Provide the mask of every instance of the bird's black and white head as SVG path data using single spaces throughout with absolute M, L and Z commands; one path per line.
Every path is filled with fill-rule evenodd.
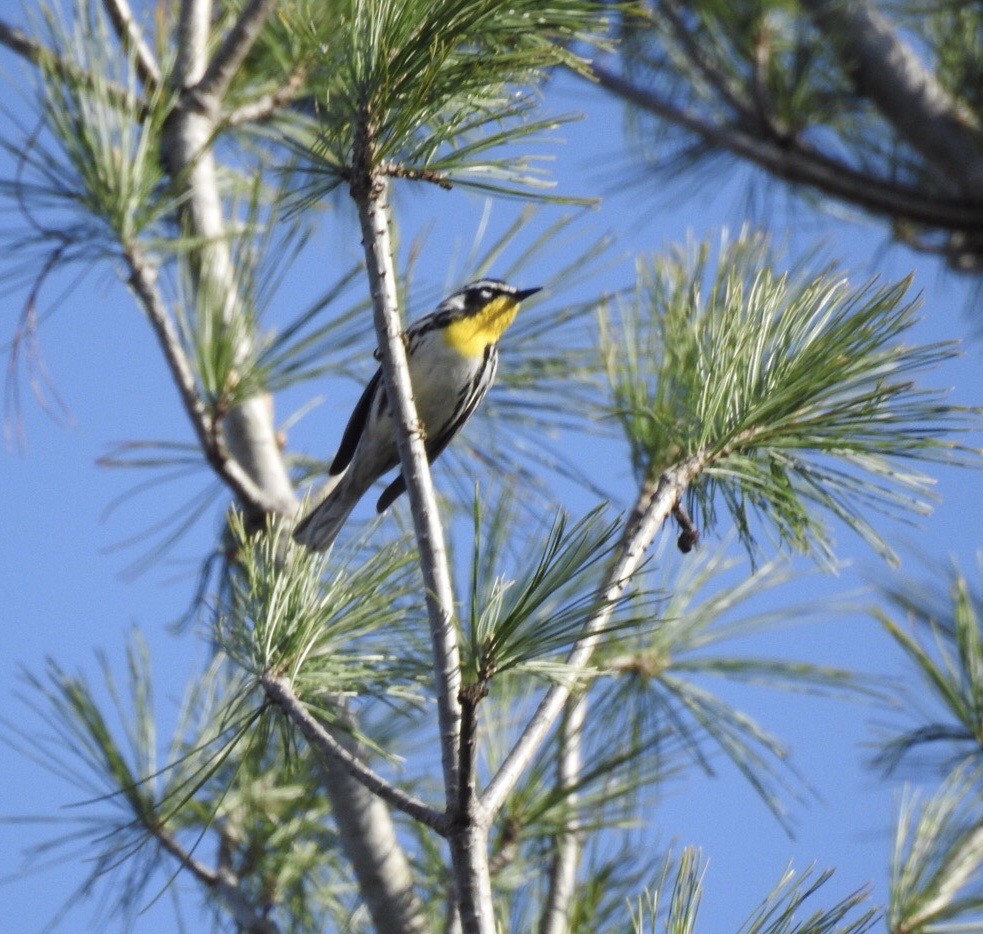
M 445 336 L 448 344 L 467 356 L 476 356 L 484 353 L 486 347 L 496 344 L 506 329 L 515 319 L 522 301 L 539 291 L 540 287 L 521 290 L 497 279 L 480 279 L 466 285 L 446 298 L 437 309 L 437 315 L 447 317 Z
M 458 313 L 463 316 L 473 316 L 479 314 L 493 301 L 502 299 L 502 304 L 517 304 L 526 298 L 540 291 L 540 287 L 521 290 L 503 281 L 489 278 L 483 278 L 467 284 L 447 297 L 441 304 L 440 309 Z

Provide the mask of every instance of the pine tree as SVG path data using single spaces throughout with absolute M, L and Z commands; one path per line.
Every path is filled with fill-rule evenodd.
M 975 417 L 927 386 L 926 374 L 958 352 L 954 341 L 923 345 L 908 339 L 918 311 L 907 282 L 854 284 L 836 266 L 785 256 L 757 231 L 637 260 L 635 279 L 614 295 L 583 296 L 603 244 L 579 243 L 574 220 L 549 223 L 510 274 L 533 275 L 539 253 L 562 240 L 567 259 L 519 322 L 498 392 L 435 485 L 424 451 L 401 335 L 407 309 L 437 303 L 397 262 L 400 197 L 413 190 L 448 224 L 447 190 L 463 188 L 550 208 L 577 200 L 552 193 L 538 150 L 563 121 L 546 112 L 541 90 L 561 68 L 594 79 L 665 119 L 648 98 L 675 66 L 680 80 L 661 107 L 731 106 L 743 127 L 752 107 L 757 142 L 832 171 L 826 159 L 796 150 L 806 126 L 793 113 L 827 114 L 859 146 L 861 113 L 808 83 L 829 61 L 802 51 L 785 9 L 660 6 L 635 13 L 581 0 L 279 0 L 190 0 L 132 11 L 124 0 L 74 0 L 69 9 L 43 5 L 30 34 L 0 22 L 0 42 L 29 66 L 34 123 L 6 125 L 2 143 L 16 168 L 0 189 L 17 222 L 4 230 L 7 285 L 28 295 L 9 352 L 31 363 L 38 296 L 49 280 L 74 269 L 114 271 L 151 327 L 192 432 L 181 444 L 147 437 L 107 459 L 161 477 L 186 470 L 219 482 L 175 518 L 151 563 L 214 501 L 226 511 L 213 551 L 203 562 L 193 617 L 211 660 L 187 688 L 170 740 L 159 744 L 149 655 L 139 634 L 125 648 L 128 688 L 119 691 L 104 659 L 104 686 L 52 663 L 27 679 L 27 699 L 49 732 L 25 731 L 8 718 L 8 737 L 80 788 L 92 815 L 51 843 L 85 854 L 77 900 L 101 890 L 108 913 L 125 925 L 178 874 L 198 887 L 220 927 L 253 932 L 371 929 L 380 931 L 694 929 L 702 886 L 701 856 L 613 852 L 654 787 L 717 752 L 735 765 L 777 817 L 784 820 L 782 747 L 758 722 L 706 688 L 705 675 L 861 696 L 878 692 L 854 673 L 820 665 L 729 655 L 731 637 L 783 621 L 741 609 L 751 595 L 784 582 L 775 548 L 834 565 L 833 521 L 894 560 L 879 520 L 927 511 L 933 465 L 972 460 L 965 436 Z M 981 700 L 980 600 L 956 574 L 948 604 L 899 589 L 891 599 L 933 632 L 939 655 L 883 613 L 884 624 L 948 709 L 945 723 L 916 726 L 886 742 L 880 763 L 891 768 L 937 737 L 962 750 L 937 798 L 906 802 L 899 824 L 886 919 L 896 934 L 979 917 Z M 274 397 L 363 369 L 376 348 L 396 420 L 409 514 L 351 529 L 324 557 L 293 545 L 289 531 L 328 463 L 292 448 L 275 419 Z M 942 232 L 952 263 L 971 266 L 974 160 L 951 161 L 969 133 L 963 107 L 930 86 L 939 131 L 918 136 L 892 191 L 841 172 L 882 201 L 856 204 L 896 218 L 895 234 L 925 246 L 910 224 Z M 553 478 L 581 484 L 598 501 L 588 473 L 541 440 L 559 430 L 600 438 L 606 426 L 626 444 L 635 487 L 624 515 L 599 503 L 577 519 L 564 509 Z M 781 878 L 742 931 L 866 931 L 878 913 L 861 891 L 827 908 L 811 907 L 826 873 Z M 270 300 L 319 225 L 362 246 L 357 260 L 329 256 L 308 307 L 274 328 Z M 858 65 L 867 31 L 842 29 L 849 8 L 809 2 L 816 24 L 880 105 L 878 83 Z M 732 527 L 754 568 L 744 581 L 710 586 L 726 562 L 704 544 L 707 531 Z M 527 230 L 525 214 L 495 243 L 468 256 L 468 277 L 486 273 Z M 660 580 L 648 556 L 672 526 L 688 575 Z M 703 147 L 734 141 L 679 120 Z M 610 47 L 625 59 L 623 76 L 599 65 Z M 950 50 L 940 81 L 968 66 Z

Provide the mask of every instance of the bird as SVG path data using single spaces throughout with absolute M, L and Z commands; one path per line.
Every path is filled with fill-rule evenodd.
M 518 289 L 498 279 L 482 278 L 467 284 L 444 299 L 435 310 L 412 323 L 404 334 L 409 371 L 417 412 L 425 428 L 425 449 L 429 463 L 435 461 L 477 408 L 494 381 L 498 365 L 498 342 L 518 313 L 521 302 L 540 291 L 542 287 Z M 317 496 L 316 503 L 293 529 L 293 539 L 311 551 L 324 551 L 331 545 L 357 503 L 378 479 L 400 464 L 391 410 L 380 366 L 368 382 L 349 419 L 329 471 L 329 480 Z M 401 472 L 383 491 L 377 502 L 377 511 L 382 514 L 407 488 Z M 378 348 L 373 356 L 382 359 Z

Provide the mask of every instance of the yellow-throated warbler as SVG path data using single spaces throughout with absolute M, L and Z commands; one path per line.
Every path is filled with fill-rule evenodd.
M 433 462 L 470 417 L 494 381 L 498 363 L 497 342 L 518 313 L 520 302 L 540 289 L 519 290 L 495 279 L 480 279 L 447 297 L 435 310 L 412 324 L 405 333 L 408 363 L 417 411 L 426 431 L 425 449 L 429 462 Z M 293 537 L 311 550 L 324 550 L 331 544 L 358 501 L 378 478 L 398 465 L 399 459 L 391 413 L 380 367 L 369 382 L 352 413 L 329 471 L 331 478 L 319 495 L 319 502 L 296 526 Z M 401 474 L 381 493 L 376 510 L 383 512 L 407 487 Z

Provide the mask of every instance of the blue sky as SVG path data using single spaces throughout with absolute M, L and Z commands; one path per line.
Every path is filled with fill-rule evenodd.
M 49 656 L 65 669 L 97 674 L 95 651 L 102 650 L 122 678 L 124 641 L 134 626 L 147 638 L 153 659 L 163 736 L 187 679 L 208 655 L 193 633 L 174 635 L 168 627 L 190 601 L 197 558 L 212 546 L 220 509 L 200 521 L 165 565 L 137 577 L 124 573 L 138 552 L 116 545 L 199 489 L 198 479 L 128 503 L 107 518 L 104 511 L 135 478 L 95 464 L 117 442 L 145 438 L 192 438 L 150 331 L 111 266 L 96 268 L 61 303 L 39 333 L 44 361 L 73 418 L 68 426 L 53 423 L 23 388 L 24 449 L 0 453 L 0 509 L 6 526 L 0 540 L 0 686 L 3 717 L 30 734 L 45 727 L 23 702 L 19 671 L 40 672 Z M 898 782 L 884 782 L 861 765 L 874 721 L 892 717 L 871 707 L 750 687 L 725 691 L 792 747 L 794 766 L 807 777 L 817 796 L 792 808 L 796 837 L 790 840 L 735 771 L 723 765 L 714 780 L 691 772 L 672 781 L 650 815 L 653 831 L 640 846 L 698 845 L 709 862 L 700 930 L 734 930 L 792 860 L 795 867 L 838 868 L 823 903 L 869 883 L 883 903 Z M 640 180 L 628 156 L 620 108 L 583 84 L 564 78 L 546 90 L 546 107 L 556 112 L 582 110 L 587 119 L 559 130 L 553 169 L 562 192 L 603 196 L 602 205 L 580 220 L 584 239 L 607 232 L 618 234 L 610 262 L 588 287 L 593 294 L 629 282 L 634 255 L 661 251 L 690 237 L 717 237 L 722 227 L 737 228 L 748 220 L 748 186 L 761 184 L 741 168 L 677 189 L 660 180 Z M 931 377 L 933 386 L 953 386 L 952 401 L 975 406 L 983 397 L 977 320 L 967 313 L 969 285 L 930 259 L 889 244 L 881 226 L 818 216 L 788 202 L 778 189 L 756 200 L 754 218 L 795 252 L 822 242 L 860 280 L 875 272 L 889 281 L 911 273 L 925 301 L 917 340 L 967 339 L 964 356 Z M 979 472 L 938 468 L 939 507 L 917 530 L 884 522 L 877 526 L 906 553 L 900 576 L 920 581 L 928 573 L 916 558 L 955 559 L 973 576 L 982 525 Z M 423 238 L 415 281 L 430 292 L 457 282 L 453 257 L 465 253 L 487 204 L 466 192 L 413 191 L 396 195 L 403 251 L 421 234 Z M 912 679 L 901 658 L 865 613 L 820 615 L 814 622 L 746 642 L 748 652 L 770 653 Z M 0 870 L 7 930 L 28 932 L 42 929 L 82 873 L 85 856 L 21 877 L 22 850 L 47 838 L 52 829 L 14 822 L 0 824 Z M 0 744 L 0 816 L 77 817 L 78 792 L 8 747 Z M 274 317 L 282 320 L 360 252 L 355 225 L 345 207 L 334 213 L 276 297 Z M 836 578 L 811 575 L 762 600 L 762 606 L 830 599 L 889 573 L 855 537 L 838 529 L 838 552 L 847 565 Z M 332 452 L 358 385 L 336 382 L 322 386 L 328 400 L 291 429 L 290 444 L 324 457 Z M 570 457 L 624 504 L 633 496 L 630 468 L 622 446 L 613 441 L 602 449 L 576 442 Z M 169 892 L 137 919 L 136 931 L 170 930 L 174 924 Z M 9 340 L 24 300 L 23 293 L 0 295 L 2 341 Z M 66 916 L 58 931 L 104 930 L 87 904 Z M 557 481 L 565 506 L 576 515 L 594 505 L 588 494 Z M 301 408 L 312 393 L 308 386 L 277 398 L 280 419 Z M 502 200 L 491 207 L 492 228 L 509 224 L 521 206 Z M 0 49 L 2 74 L 14 82 L 21 66 Z M 542 259 L 542 278 L 566 259 L 563 249 Z M 1 18 L 20 22 L 19 5 L 0 0 Z M 729 535 L 724 515 L 706 547 Z M 22 114 L 22 101 L 7 93 L 7 106 Z M 10 175 L 11 163 L 0 158 L 0 175 Z M 52 285 L 44 300 L 55 298 L 62 286 Z M 521 243 L 502 262 L 518 258 Z M 560 209 L 546 209 L 544 224 Z

